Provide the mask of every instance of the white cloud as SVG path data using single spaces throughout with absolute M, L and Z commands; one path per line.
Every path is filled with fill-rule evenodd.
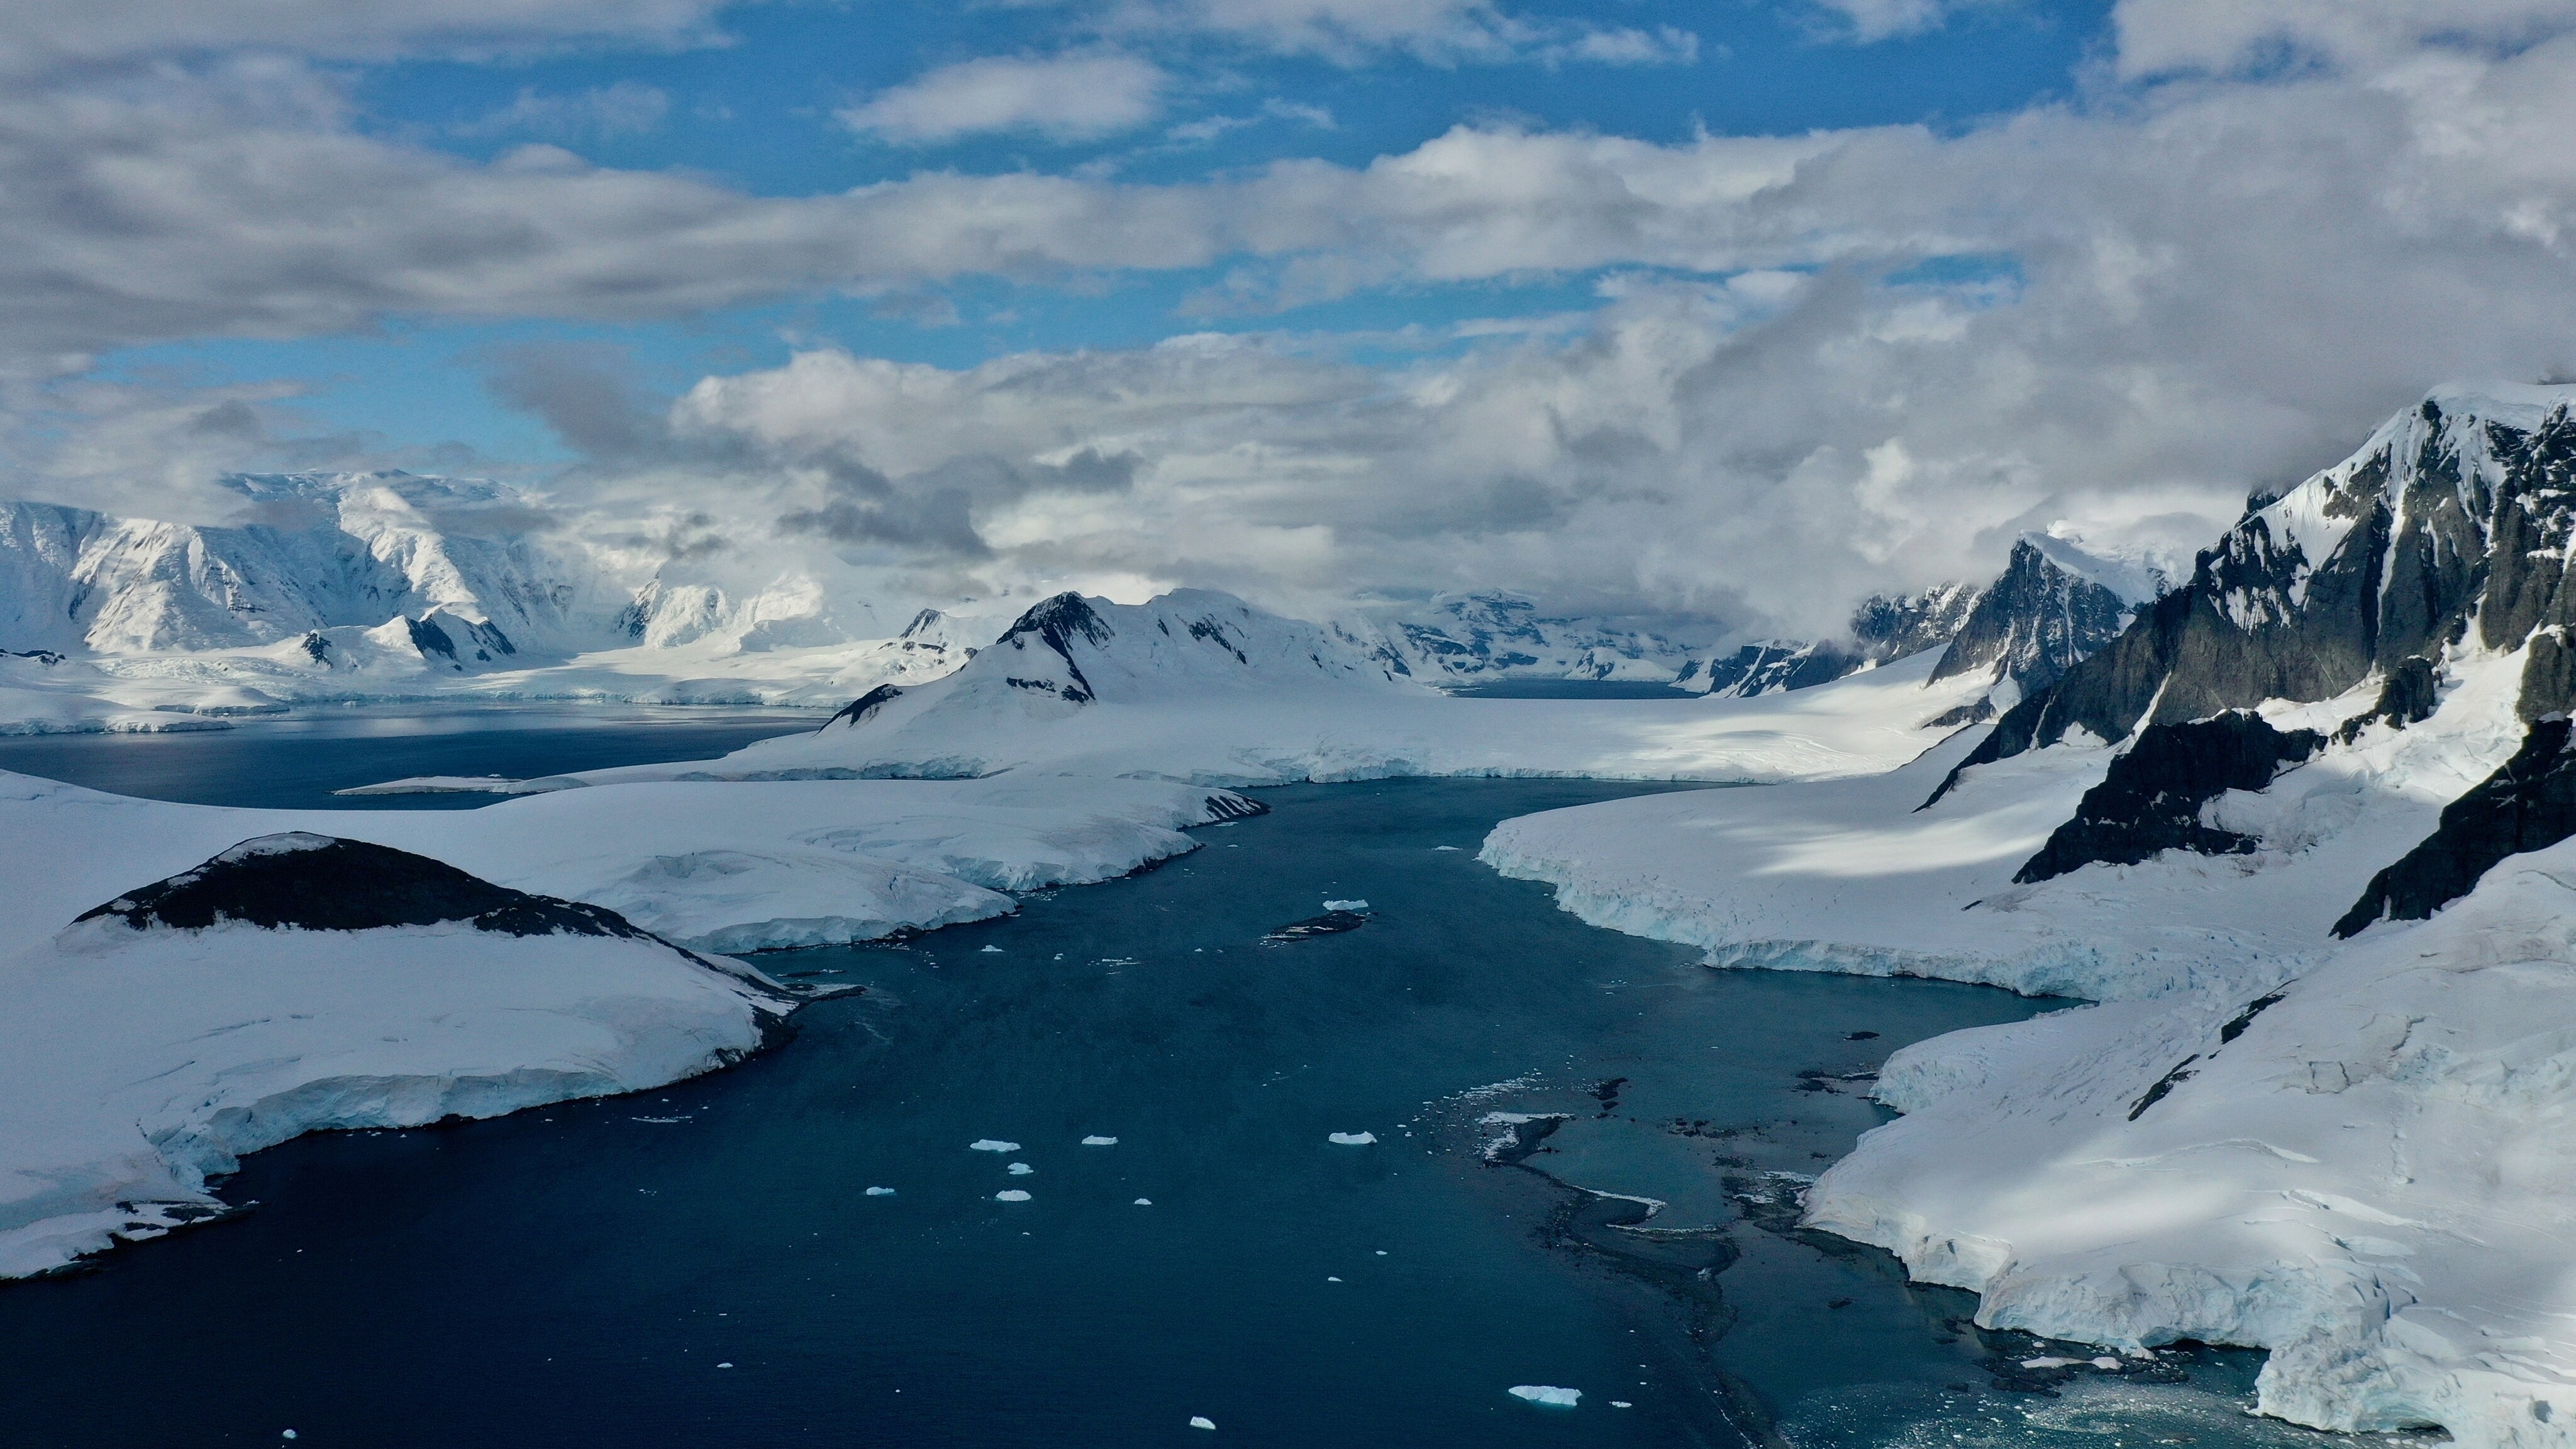
M 2562 0 L 2266 0 L 2259 5 L 2233 0 L 2120 0 L 2113 13 L 2120 73 L 2132 77 L 2192 70 L 2226 73 L 2249 67 L 2296 65 L 2303 62 L 2368 68 L 2400 61 L 2431 42 L 2493 50 L 2519 48 L 2576 28 L 2576 13 Z M 1858 0 L 1865 4 L 1913 4 L 1930 0 Z
M 1395 52 L 1440 65 L 1536 60 L 1544 63 L 1687 64 L 1697 59 L 1698 37 L 1674 27 L 1604 27 L 1555 17 L 1515 15 L 1486 0 L 1111 0 L 1103 23 L 1113 31 L 1213 36 L 1277 53 L 1316 55 L 1339 64 L 1358 65 Z
M 981 58 L 939 68 L 836 113 L 843 124 L 902 144 L 934 144 L 987 132 L 1027 131 L 1064 141 L 1091 139 L 1129 131 L 1159 117 L 1171 78 L 1151 61 L 1111 51 L 1041 57 Z
M 583 38 L 616 37 L 660 44 L 704 43 L 715 38 L 711 20 L 728 0 L 334 0 L 13 0 L 0 7 L 0 72 L 257 49 L 336 58 L 377 59 L 424 52 L 476 55 L 511 51 Z
M 659 89 L 627 80 L 570 94 L 545 94 L 524 87 L 513 102 L 471 122 L 452 128 L 456 135 L 487 136 L 523 133 L 571 138 L 610 137 L 648 132 L 659 126 L 669 111 L 669 97 Z

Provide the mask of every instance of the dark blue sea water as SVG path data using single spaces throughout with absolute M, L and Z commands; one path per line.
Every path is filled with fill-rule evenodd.
M 2002 992 L 1943 983 L 1707 970 L 1688 951 L 1587 928 L 1472 857 L 1496 819 L 1634 790 L 1577 782 L 1413 781 L 1264 791 L 1272 815 L 1205 832 L 1206 848 L 1136 879 L 1038 895 L 1015 917 L 890 946 L 772 955 L 765 965 L 869 989 L 807 1008 L 796 1041 L 742 1067 L 660 1092 L 427 1131 L 313 1136 L 253 1157 L 224 1193 L 255 1213 L 114 1253 L 86 1276 L 0 1286 L 0 1443 L 21 1446 L 303 1446 L 1559 1446 L 2260 1444 L 2317 1437 L 2244 1418 L 2250 1356 L 2200 1351 L 2170 1357 L 2185 1383 L 2084 1375 L 2039 1396 L 1989 1373 L 2035 1346 L 1971 1329 L 1966 1295 L 1909 1287 L 1888 1257 L 1793 1230 L 1774 1174 L 1813 1174 L 1883 1116 L 1856 1079 L 1902 1042 L 2042 1009 Z M 1487 1163 L 1492 1112 L 1568 1115 L 1522 1167 Z M 294 781 L 407 773 L 363 740 L 320 740 Z M 1259 939 L 1335 898 L 1371 903 L 1361 929 L 1274 947 Z M 1515 1384 L 1581 1389 L 1576 1409 L 1535 1408 L 1506 1393 Z M 1566 1185 L 1668 1202 L 1639 1234 L 1614 1225 L 1639 1208 Z M 515 743 L 458 771 L 514 771 Z
M 803 710 L 717 711 L 704 708 L 604 706 L 425 707 L 396 705 L 319 709 L 276 718 L 247 718 L 224 730 L 142 735 L 76 734 L 0 738 L 0 768 L 127 794 L 201 804 L 290 808 L 457 809 L 492 804 L 494 797 L 478 795 L 334 796 L 336 790 L 412 776 L 497 774 L 515 778 L 721 755 L 761 738 L 816 728 L 826 716 Z

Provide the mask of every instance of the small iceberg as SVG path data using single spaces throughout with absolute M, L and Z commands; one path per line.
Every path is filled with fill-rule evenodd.
M 1354 1146 L 1375 1144 L 1377 1140 L 1371 1132 L 1363 1131 L 1358 1133 L 1334 1132 L 1329 1134 L 1328 1141 L 1336 1145 Z
M 1558 1408 L 1573 1408 L 1578 1406 L 1582 1391 L 1576 1389 L 1543 1385 L 1521 1385 L 1509 1388 L 1509 1394 L 1535 1405 Z
M 1081 1145 L 1088 1147 L 1098 1147 L 1113 1146 L 1117 1144 L 1119 1140 L 1116 1136 L 1089 1135 L 1081 1139 Z
M 986 1138 L 970 1143 L 970 1150 L 1001 1153 L 1020 1151 L 1020 1143 Z
M 995 1193 L 995 1200 L 1003 1202 L 1025 1202 L 1031 1200 L 1031 1194 L 1024 1190 L 1008 1189 Z
M 1322 907 L 1328 912 L 1342 911 L 1355 913 L 1368 911 L 1371 907 L 1366 900 L 1325 900 Z
M 1213 1431 L 1216 1427 L 1213 1421 L 1203 1416 L 1192 1416 L 1188 1422 L 1190 1428 Z
M 880 1186 L 870 1186 L 865 1191 L 865 1196 L 872 1197 L 892 1196 L 896 1195 L 896 1190 L 890 1187 Z
M 1007 1169 L 1008 1174 L 1014 1176 L 1024 1176 L 1033 1174 L 1034 1170 L 1029 1164 L 1022 1162 L 1010 1163 Z
M 1151 1199 L 1141 1197 L 1133 1200 L 1133 1205 L 1142 1206 L 1152 1206 Z
M 979 954 L 1002 954 L 1002 948 L 995 945 L 987 944 L 981 948 Z

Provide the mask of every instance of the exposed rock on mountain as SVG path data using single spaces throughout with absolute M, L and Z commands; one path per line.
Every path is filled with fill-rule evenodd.
M 2420 920 L 2472 890 L 2489 869 L 2510 855 L 2544 849 L 2576 835 L 2576 754 L 2569 753 L 2570 722 L 2562 715 L 2531 723 L 2523 744 L 2510 761 L 2444 809 L 2436 832 L 2372 878 L 2359 901 L 2333 927 L 2336 937 L 2350 938 L 2380 920 Z
M 2136 605 L 2153 599 L 2129 597 L 2069 563 L 2079 556 L 2061 542 L 2040 534 L 2017 539 L 2003 574 L 1976 595 L 1933 676 L 1937 679 L 1984 670 L 1995 680 L 2015 679 L 2025 692 L 2045 687 L 2070 668 L 2117 637 Z
M 2206 825 L 2202 821 L 2203 808 L 2224 792 L 2264 790 L 2284 765 L 2305 761 L 2324 745 L 2324 736 L 2309 730 L 2280 731 L 2255 714 L 2235 710 L 2203 721 L 2147 727 L 2129 750 L 2112 760 L 2104 779 L 2084 795 L 2075 813 L 2013 877 L 2018 885 L 2045 881 L 2092 863 L 2137 864 L 2168 848 L 2208 855 L 2251 853 L 2259 843 L 2251 836 Z

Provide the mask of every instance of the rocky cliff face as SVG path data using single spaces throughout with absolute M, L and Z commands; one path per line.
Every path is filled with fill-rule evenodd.
M 2025 693 L 2046 687 L 2075 665 L 2118 637 L 2139 600 L 2130 598 L 2048 551 L 2045 540 L 2025 536 L 2016 542 L 2004 572 L 1975 597 L 1932 678 L 1936 680 L 1986 671 L 1991 678 L 2017 680 Z

